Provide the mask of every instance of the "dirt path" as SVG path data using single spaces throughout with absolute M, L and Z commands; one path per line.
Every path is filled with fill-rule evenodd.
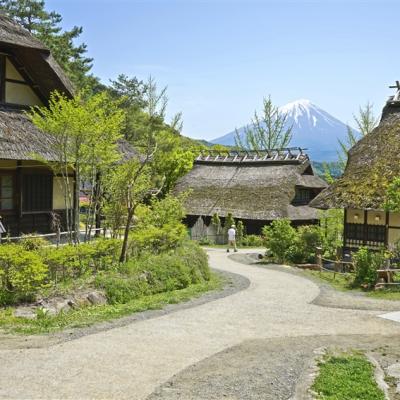
M 5 350 L 0 351 L 0 397 L 25 399 L 40 398 L 106 399 L 115 398 L 144 399 L 174 375 L 193 365 L 221 354 L 229 349 L 274 339 L 282 341 L 282 346 L 286 347 L 298 337 L 307 342 L 306 337 L 340 335 L 400 335 L 400 324 L 376 317 L 379 311 L 346 310 L 322 307 L 310 303 L 319 295 L 319 287 L 309 280 L 274 270 L 254 268 L 232 261 L 223 250 L 209 250 L 210 262 L 213 267 L 243 275 L 250 280 L 250 287 L 230 296 L 191 308 L 117 328 L 82 337 L 50 347 L 33 349 Z M 243 354 L 239 351 L 232 361 L 239 365 Z

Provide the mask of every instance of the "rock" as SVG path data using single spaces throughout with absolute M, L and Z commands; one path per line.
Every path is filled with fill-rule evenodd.
M 19 307 L 14 310 L 14 316 L 19 318 L 36 319 L 37 317 L 36 311 L 34 308 L 24 307 Z
M 68 312 L 71 308 L 69 304 L 69 300 L 66 300 L 58 302 L 55 305 L 55 309 L 57 314 L 61 312 Z
M 146 281 L 146 282 L 150 281 L 152 276 L 151 272 L 147 271 L 143 271 L 138 277 L 139 280 Z
M 387 374 L 392 377 L 395 378 L 400 379 L 400 363 L 396 363 L 387 367 Z
M 388 375 L 396 379 L 397 381 L 396 393 L 400 393 L 400 363 L 396 363 L 391 365 L 386 368 L 387 375 Z
M 87 298 L 92 305 L 100 305 L 108 303 L 106 297 L 102 294 L 98 292 L 92 292 L 87 295 Z

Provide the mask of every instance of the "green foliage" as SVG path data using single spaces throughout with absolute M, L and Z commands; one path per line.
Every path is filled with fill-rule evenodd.
M 0 246 L 0 301 L 5 303 L 22 299 L 32 296 L 44 285 L 46 280 L 48 271 L 46 266 L 38 255 L 33 252 L 25 250 L 22 246 L 14 244 L 4 244 Z M 11 292 L 12 295 L 6 294 Z
M 45 239 L 41 237 L 35 237 L 34 234 L 32 235 L 23 235 L 23 236 L 19 243 L 25 250 L 31 251 L 35 251 L 40 249 L 50 244 Z
M 240 242 L 240 245 L 246 247 L 261 247 L 265 246 L 265 241 L 263 238 L 263 237 L 256 235 L 244 235 Z
M 146 251 L 157 253 L 177 248 L 187 236 L 187 229 L 181 222 L 185 215 L 185 212 L 182 205 L 183 198 L 167 195 L 163 200 L 154 199 L 149 206 L 142 206 L 138 211 L 138 220 L 130 236 L 131 240 L 131 249 L 133 253 L 138 253 Z
M 320 227 L 316 225 L 306 226 L 301 226 L 297 229 L 291 226 L 290 221 L 286 219 L 279 220 L 275 220 L 270 226 L 263 227 L 263 234 L 265 237 L 267 247 L 272 253 L 275 260 L 280 263 L 284 263 L 286 262 L 299 264 L 307 262 L 314 262 L 316 247 L 321 246 L 323 239 Z
M 320 227 L 316 225 L 312 225 L 310 226 L 301 226 L 297 229 L 297 233 L 294 244 L 291 245 L 288 250 L 287 256 L 290 262 L 297 263 L 306 263 L 315 262 L 315 257 L 316 247 L 321 246 L 323 241 L 322 234 Z
M 256 111 L 252 120 L 252 126 L 247 126 L 245 129 L 245 138 L 243 141 L 238 131 L 236 131 L 235 142 L 237 148 L 247 150 L 269 150 L 283 148 L 288 146 L 292 138 L 292 126 L 287 128 L 287 115 L 280 113 L 279 108 L 273 105 L 270 95 L 268 98 L 263 98 L 263 113 L 261 118 Z
M 240 220 L 237 222 L 236 229 L 236 239 L 238 243 L 242 243 L 244 236 L 245 232 L 245 228 L 243 223 L 244 222 Z
M 221 231 L 221 220 L 217 212 L 212 215 L 211 222 L 214 227 L 215 227 L 217 236 Z
M 343 244 L 344 216 L 344 211 L 340 209 L 332 209 L 328 210 L 319 212 L 320 224 L 320 228 L 323 240 L 322 245 L 323 250 L 325 258 L 333 259 L 336 255 L 336 251 L 338 248 L 342 248 Z
M 331 355 L 326 356 L 319 364 L 319 373 L 311 389 L 318 394 L 317 398 L 327 400 L 356 400 L 360 399 L 365 400 L 385 400 L 384 394 L 378 386 L 374 377 L 374 367 L 363 355 L 349 353 L 351 354 Z
M 385 210 L 393 212 L 400 212 L 400 177 L 395 177 L 392 182 L 388 185 L 386 193 L 386 199 L 384 205 Z
M 54 139 L 53 151 L 57 162 L 47 163 L 54 172 L 62 175 L 63 190 L 66 195 L 65 200 L 67 227 L 67 231 L 75 230 L 75 241 L 78 241 L 79 221 L 79 189 L 83 180 L 90 182 L 93 190 L 96 186 L 96 177 L 107 169 L 120 158 L 116 142 L 121 138 L 121 130 L 124 119 L 124 113 L 119 107 L 119 103 L 112 100 L 108 94 L 104 92 L 87 98 L 84 97 L 84 93 L 80 93 L 75 97 L 70 99 L 54 91 L 51 95 L 48 107 L 33 107 L 29 113 L 29 117 L 36 126 Z M 69 175 L 72 169 L 75 173 L 75 189 L 72 193 L 72 180 Z M 90 198 L 98 200 L 92 191 Z M 98 209 L 98 204 L 94 203 L 93 207 Z M 86 221 L 91 225 L 94 221 Z M 71 209 L 75 209 L 74 214 Z M 89 214 L 93 217 L 94 213 Z
M 18 318 L 13 316 L 11 309 L 0 310 L 0 328 L 4 331 L 11 333 L 25 334 L 29 335 L 53 332 L 68 328 L 73 328 L 86 326 L 101 322 L 108 321 L 135 313 L 151 309 L 160 309 L 166 305 L 186 301 L 192 298 L 197 297 L 207 291 L 219 289 L 222 285 L 222 280 L 214 274 L 209 281 L 205 281 L 197 284 L 191 285 L 184 289 L 167 292 L 159 293 L 134 299 L 122 304 L 108 304 L 97 306 L 74 309 L 67 313 L 60 313 L 55 316 L 44 315 L 40 318 L 34 319 Z
M 185 143 L 179 134 L 170 130 L 162 130 L 156 135 L 157 150 L 153 158 L 152 165 L 154 172 L 159 178 L 163 180 L 163 193 L 168 193 L 175 185 L 178 179 L 192 169 L 194 159 L 197 154 L 196 146 Z
M 361 247 L 357 252 L 353 254 L 353 259 L 355 266 L 355 272 L 354 285 L 366 285 L 371 288 L 377 281 L 378 274 L 377 270 L 383 267 L 385 259 L 385 254 L 381 252 L 375 252 L 364 247 Z
M 278 263 L 284 263 L 289 261 L 291 257 L 290 250 L 296 244 L 297 233 L 295 228 L 291 226 L 290 220 L 286 219 L 279 219 L 272 222 L 271 225 L 263 227 L 262 232 L 265 238 L 267 247 L 272 253 L 274 257 Z
M 125 303 L 141 296 L 186 288 L 190 285 L 206 281 L 210 279 L 210 273 L 206 253 L 193 242 L 188 242 L 183 245 L 174 252 L 169 252 L 161 254 L 155 255 L 147 253 L 138 258 L 121 265 L 117 272 L 113 274 L 99 274 L 96 279 L 96 286 L 105 290 L 109 302 L 113 304 L 120 303 Z
M 228 213 L 226 217 L 225 218 L 224 228 L 226 232 L 230 229 L 232 225 L 235 225 L 235 221 L 233 217 L 232 213 Z
M 74 279 L 86 274 L 92 274 L 97 271 L 110 269 L 117 264 L 119 252 L 121 245 L 121 241 L 116 239 L 101 239 L 96 241 L 81 244 L 77 246 L 69 245 L 61 246 L 57 248 L 47 248 L 42 251 L 41 254 L 46 265 L 48 265 L 50 277 L 53 281 L 57 282 L 61 280 Z

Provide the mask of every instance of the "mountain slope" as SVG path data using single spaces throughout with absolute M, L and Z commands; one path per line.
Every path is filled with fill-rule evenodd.
M 317 106 L 308 100 L 300 99 L 279 108 L 280 112 L 287 114 L 287 126 L 293 125 L 293 137 L 290 146 L 296 146 L 308 149 L 308 153 L 313 161 L 337 161 L 338 139 L 345 141 L 347 133 L 347 128 L 345 124 Z M 215 144 L 231 145 L 235 145 L 235 130 L 223 136 L 210 141 Z M 240 136 L 245 137 L 244 126 L 238 129 Z

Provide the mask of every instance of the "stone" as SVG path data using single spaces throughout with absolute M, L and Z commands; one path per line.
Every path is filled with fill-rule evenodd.
M 108 303 L 106 297 L 102 294 L 98 292 L 92 292 L 87 295 L 87 298 L 92 305 L 100 305 Z
M 387 367 L 387 374 L 392 377 L 395 378 L 400 379 L 400 363 L 396 363 Z
M 37 315 L 35 309 L 27 307 L 19 307 L 14 310 L 14 316 L 19 318 L 36 319 L 37 317 Z

